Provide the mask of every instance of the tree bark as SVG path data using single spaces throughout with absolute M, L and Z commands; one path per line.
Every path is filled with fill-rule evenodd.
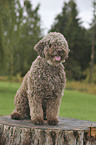
M 93 19 L 92 26 L 93 24 L 92 29 L 92 43 L 91 52 L 91 56 L 90 69 L 89 79 L 89 83 L 93 82 L 92 81 L 92 78 L 94 66 L 94 56 L 95 42 L 95 38 L 96 32 L 95 32 L 96 18 L 96 0 L 94 0 L 93 3 Z
M 81 120 L 66 118 L 59 118 L 59 121 L 58 125 L 53 126 L 46 123 L 43 125 L 33 125 L 31 121 L 32 120 L 13 120 L 8 116 L 1 116 L 0 119 L 0 145 L 96 145 L 96 122 L 85 121 Z
M 92 82 L 92 78 L 94 65 L 94 53 L 95 41 L 93 37 L 92 43 L 91 54 L 91 56 L 90 69 L 89 82 L 90 84 Z M 94 29 L 93 33 L 96 31 Z M 95 34 L 93 34 L 93 35 L 94 35 Z

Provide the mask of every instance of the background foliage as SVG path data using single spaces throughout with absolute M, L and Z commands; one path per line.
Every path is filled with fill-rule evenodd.
M 15 75 L 19 73 L 22 75 L 24 75 L 29 68 L 32 62 L 36 57 L 37 54 L 36 53 L 33 49 L 34 45 L 39 41 L 42 35 L 41 34 L 40 21 L 40 17 L 38 13 L 39 8 L 39 4 L 34 10 L 32 7 L 32 5 L 29 0 L 24 2 L 24 7 L 21 7 L 20 2 L 19 0 L 12 0 L 8 1 L 8 0 L 5 1 L 1 0 L 0 3 L 0 25 L 1 23 L 0 32 L 1 30 L 0 35 L 1 40 L 0 41 L 1 43 L 0 50 L 4 55 L 4 57 L 3 67 L 1 67 L 0 72 L 1 75 Z M 1 62 L 0 65 L 1 66 L 2 61 L 0 61 Z M 3 61 L 3 58 L 1 58 L 2 59 Z
M 15 76 L 19 74 L 20 76 L 24 76 L 25 74 L 29 69 L 31 65 L 31 64 L 37 56 L 37 54 L 33 49 L 35 44 L 44 36 L 43 31 L 41 28 L 41 19 L 39 13 L 39 9 L 40 5 L 37 5 L 33 10 L 33 6 L 30 0 L 24 0 L 24 6 L 22 7 L 20 3 L 20 0 L 12 0 L 8 1 L 0 0 L 0 75 L 3 76 Z M 91 77 L 93 77 L 92 81 L 96 84 L 96 77 L 94 77 L 94 74 L 96 74 L 96 39 L 95 41 L 96 35 L 96 16 L 94 11 L 93 15 L 93 19 L 89 29 L 85 29 L 82 25 L 81 19 L 78 16 L 78 11 L 76 2 L 73 0 L 69 0 L 69 2 L 65 2 L 62 9 L 62 12 L 56 16 L 56 17 L 53 24 L 50 29 L 49 32 L 55 31 L 60 32 L 65 36 L 69 44 L 70 51 L 69 58 L 64 65 L 65 65 L 67 77 L 71 80 L 84 80 L 88 81 L 90 77 L 90 73 L 91 57 L 91 51 L 93 39 L 94 39 L 94 56 L 93 65 L 93 69 Z M 93 10 L 96 10 L 94 9 L 96 5 L 96 4 L 94 0 L 93 6 Z M 94 38 L 93 37 L 93 31 L 94 33 Z

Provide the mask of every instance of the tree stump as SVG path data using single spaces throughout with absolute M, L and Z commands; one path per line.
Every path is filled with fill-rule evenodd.
M 43 125 L 36 125 L 32 124 L 31 120 L 13 120 L 9 117 L 11 116 L 0 116 L 0 145 L 96 145 L 96 122 L 85 121 L 81 120 L 67 118 L 61 117 L 60 116 L 58 125 L 53 126 L 46 123 Z

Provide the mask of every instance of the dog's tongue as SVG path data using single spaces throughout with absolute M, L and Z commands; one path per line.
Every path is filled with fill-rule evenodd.
M 58 61 L 62 60 L 61 59 L 61 57 L 59 56 L 55 56 L 55 60 Z

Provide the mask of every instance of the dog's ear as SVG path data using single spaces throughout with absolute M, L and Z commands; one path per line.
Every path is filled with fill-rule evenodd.
M 40 40 L 34 47 L 34 51 L 35 49 L 41 57 L 44 57 L 44 52 L 45 42 L 44 42 Z

